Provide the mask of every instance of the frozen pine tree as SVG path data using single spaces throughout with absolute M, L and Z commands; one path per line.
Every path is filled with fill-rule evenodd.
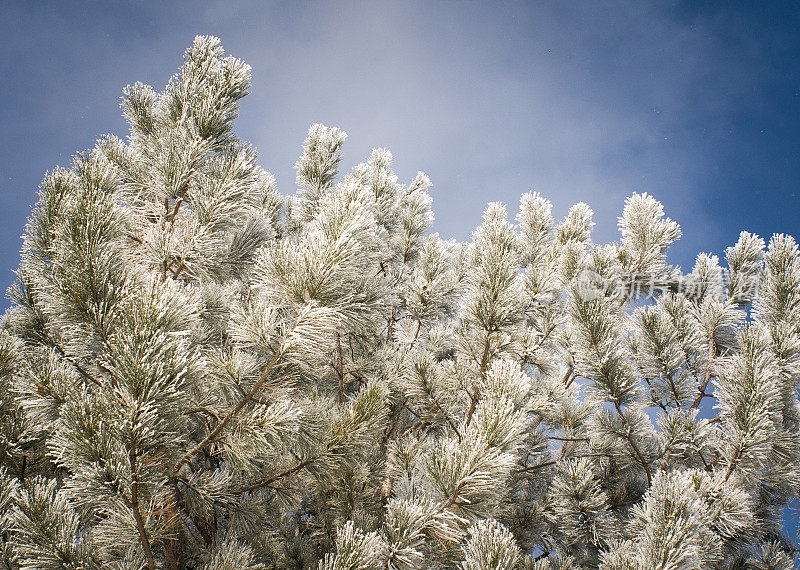
M 561 223 L 554 220 L 550 202 L 536 193 L 523 195 L 516 220 L 499 204 L 490 204 L 469 244 L 428 234 L 433 218 L 427 175 L 399 182 L 389 152 L 381 148 L 347 174 L 338 173 L 346 133 L 320 125 L 311 126 L 296 165 L 298 191 L 288 198 L 278 193 L 272 176 L 259 167 L 256 152 L 233 134 L 238 102 L 249 90 L 250 68 L 224 53 L 217 38 L 198 37 L 185 54 L 185 63 L 161 93 L 139 83 L 125 89 L 121 106 L 131 129 L 126 141 L 110 136 L 45 178 L 25 232 L 20 266 L 0 335 L 0 551 L 5 568 L 331 569 L 590 569 L 791 568 L 797 550 L 781 526 L 781 515 L 800 490 L 800 260 L 795 240 L 781 234 L 766 242 L 745 232 L 724 258 L 701 253 L 688 275 L 667 263 L 666 250 L 682 233 L 653 197 L 634 193 L 623 206 L 618 243 L 594 244 L 592 210 L 577 203 Z

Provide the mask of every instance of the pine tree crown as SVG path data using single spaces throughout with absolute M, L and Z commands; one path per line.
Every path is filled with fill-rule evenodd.
M 346 132 L 319 124 L 311 125 L 295 167 L 297 193 L 282 196 L 252 147 L 237 138 L 234 128 L 239 102 L 250 91 L 250 66 L 225 54 L 218 38 L 198 36 L 163 92 L 137 82 L 123 91 L 122 110 L 131 130 L 126 141 L 110 135 L 45 177 L 25 230 L 17 281 L 8 290 L 13 303 L 0 326 L 0 552 L 7 568 L 327 569 L 590 569 L 791 568 L 796 550 L 780 523 L 781 513 L 798 495 L 800 476 L 800 255 L 794 238 L 778 234 L 768 241 L 744 231 L 721 258 L 701 252 L 688 275 L 667 262 L 668 247 L 681 237 L 681 229 L 647 193 L 630 195 L 619 219 L 620 241 L 605 245 L 592 242 L 593 214 L 588 204 L 576 203 L 559 223 L 550 201 L 536 192 L 523 195 L 514 221 L 503 204 L 491 203 L 468 244 L 434 234 L 430 178 L 422 172 L 405 184 L 393 173 L 391 152 L 379 148 L 349 172 L 339 175 Z

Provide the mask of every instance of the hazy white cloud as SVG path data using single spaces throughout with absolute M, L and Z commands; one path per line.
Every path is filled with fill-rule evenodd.
M 117 100 L 123 85 L 144 80 L 160 90 L 180 63 L 180 54 L 198 33 L 220 35 L 228 52 L 249 62 L 255 71 L 252 93 L 243 103 L 237 131 L 260 150 L 262 165 L 276 174 L 282 192 L 294 192 L 293 166 L 309 123 L 321 122 L 343 128 L 351 135 L 345 148 L 347 169 L 368 156 L 372 147 L 383 146 L 393 151 L 397 173 L 406 181 L 421 169 L 433 178 L 437 230 L 449 237 L 468 238 L 488 201 L 503 201 L 515 213 L 520 194 L 533 188 L 552 199 L 560 216 L 576 201 L 587 201 L 597 212 L 596 241 L 616 239 L 616 221 L 625 197 L 635 190 L 655 194 L 684 228 L 685 236 L 677 248 L 677 259 L 686 264 L 697 250 L 716 248 L 733 238 L 722 217 L 708 208 L 709 183 L 725 149 L 732 110 L 758 103 L 766 72 L 760 46 L 742 39 L 733 51 L 719 33 L 727 23 L 712 16 L 680 16 L 675 6 L 644 2 L 306 2 L 192 2 L 119 4 L 104 12 L 94 5 L 12 4 L 2 28 L 8 56 L 0 65 L 6 84 L 0 116 L 4 126 L 1 225 L 5 226 L 0 257 L 9 269 L 16 264 L 19 234 L 42 173 L 107 132 L 125 136 Z
M 715 222 L 704 216 L 702 179 L 697 176 L 715 160 L 715 148 L 702 148 L 692 128 L 712 116 L 724 117 L 727 108 L 740 103 L 739 84 L 723 69 L 728 57 L 718 42 L 712 21 L 678 20 L 664 9 L 643 3 L 591 3 L 566 7 L 559 3 L 318 3 L 294 5 L 290 17 L 277 5 L 266 11 L 261 3 L 242 5 L 232 14 L 226 1 L 207 10 L 203 19 L 220 32 L 227 50 L 246 59 L 254 67 L 254 90 L 243 109 L 242 133 L 260 147 L 264 167 L 275 171 L 284 192 L 293 189 L 291 168 L 308 124 L 318 121 L 339 126 L 351 134 L 346 149 L 348 166 L 364 158 L 372 146 L 385 146 L 394 152 L 398 174 L 409 179 L 420 168 L 433 177 L 438 231 L 464 238 L 478 222 L 487 201 L 504 200 L 514 212 L 520 193 L 534 188 L 552 199 L 561 214 L 576 200 L 588 201 L 597 212 L 599 241 L 616 238 L 616 219 L 625 197 L 633 191 L 648 191 L 667 203 L 668 211 L 686 226 L 690 248 L 701 248 L 715 230 Z M 739 60 L 736 74 L 749 62 Z M 720 80 L 725 99 L 719 100 Z M 703 227 L 704 236 L 691 231 Z

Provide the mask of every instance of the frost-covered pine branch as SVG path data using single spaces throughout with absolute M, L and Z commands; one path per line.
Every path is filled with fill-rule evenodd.
M 562 221 L 554 220 L 552 204 L 538 192 L 524 195 L 515 219 L 503 204 L 491 203 L 468 244 L 428 234 L 433 220 L 431 182 L 423 172 L 404 183 L 394 174 L 390 151 L 378 149 L 348 173 L 339 173 L 346 134 L 337 128 L 312 124 L 296 164 L 297 193 L 282 196 L 253 149 L 234 135 L 239 102 L 250 90 L 250 67 L 224 53 L 217 38 L 198 37 L 184 55 L 185 63 L 161 93 L 138 82 L 125 90 L 121 104 L 131 130 L 125 140 L 110 136 L 45 177 L 25 232 L 20 265 L 0 334 L 0 556 L 6 568 L 410 569 L 592 569 L 791 568 L 797 549 L 779 522 L 800 489 L 800 256 L 794 239 L 780 234 L 766 241 L 745 231 L 721 258 L 701 252 L 688 274 L 667 263 L 667 251 L 682 233 L 653 196 L 634 193 L 623 205 L 618 243 L 593 243 L 593 213 L 587 204 L 575 204 Z

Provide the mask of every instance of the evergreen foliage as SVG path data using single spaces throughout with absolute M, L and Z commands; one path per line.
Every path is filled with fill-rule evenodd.
M 45 178 L 25 232 L 21 263 L 0 334 L 0 553 L 6 568 L 326 569 L 589 569 L 791 568 L 796 551 L 780 525 L 781 513 L 800 491 L 800 258 L 795 240 L 781 234 L 766 242 L 746 232 L 726 253 L 727 267 L 703 253 L 688 275 L 667 263 L 666 252 L 682 233 L 652 196 L 633 194 L 619 219 L 621 241 L 603 246 L 592 242 L 592 210 L 577 203 L 558 224 L 549 201 L 535 193 L 524 195 L 515 222 L 501 204 L 490 204 L 469 244 L 427 235 L 433 219 L 427 175 L 399 183 L 388 150 L 375 149 L 367 161 L 340 177 L 344 131 L 312 125 L 296 165 L 298 193 L 279 195 L 273 177 L 258 166 L 256 152 L 233 134 L 238 102 L 250 89 L 250 67 L 224 54 L 217 38 L 198 37 L 163 93 L 138 83 L 126 89 L 121 104 L 131 130 L 126 141 L 110 136 Z

